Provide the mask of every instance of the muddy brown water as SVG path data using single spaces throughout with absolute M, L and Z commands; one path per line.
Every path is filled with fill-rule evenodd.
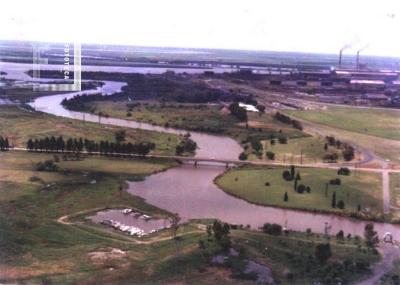
M 254 205 L 225 193 L 213 183 L 214 178 L 223 172 L 225 168 L 221 166 L 214 166 L 200 165 L 196 168 L 192 165 L 185 164 L 167 171 L 149 176 L 142 182 L 129 182 L 129 193 L 143 197 L 148 203 L 180 215 L 185 220 L 196 218 L 216 218 L 234 224 L 250 225 L 255 229 L 267 222 L 286 225 L 289 229 L 303 231 L 309 228 L 314 232 L 323 233 L 326 222 L 331 226 L 330 233 L 335 234 L 341 229 L 347 234 L 358 235 L 362 236 L 367 222 L 341 216 L 315 213 Z M 65 110 L 60 104 L 63 98 L 68 98 L 81 93 L 90 94 L 101 92 L 107 94 L 120 91 L 124 83 L 106 81 L 104 86 L 92 91 L 85 91 L 68 94 L 41 97 L 36 99 L 31 105 L 36 110 L 59 116 L 95 122 L 99 120 L 98 116 Z M 232 139 L 227 137 L 191 132 L 193 138 L 198 144 L 199 148 L 196 155 L 204 157 L 227 159 L 236 159 L 242 148 Z M 124 127 L 136 128 L 180 134 L 186 131 L 155 126 L 121 119 L 107 118 L 101 118 L 102 124 L 114 125 Z M 396 240 L 400 237 L 400 226 L 387 223 L 374 223 L 376 229 L 381 237 L 387 232 L 391 232 Z M 10 80 L 14 76 L 18 77 L 18 72 L 14 71 L 8 74 Z M 155 68 L 149 68 L 146 72 L 160 72 Z M 106 67 L 108 72 L 110 67 Z

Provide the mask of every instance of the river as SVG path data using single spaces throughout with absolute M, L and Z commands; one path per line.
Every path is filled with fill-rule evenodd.
M 285 225 L 289 229 L 300 231 L 304 231 L 309 228 L 314 232 L 323 233 L 327 222 L 330 227 L 330 233 L 335 234 L 341 229 L 346 234 L 358 235 L 362 236 L 367 222 L 340 216 L 307 212 L 255 205 L 229 195 L 224 192 L 213 183 L 214 178 L 223 172 L 225 168 L 221 166 L 200 165 L 196 166 L 185 164 L 163 172 L 152 175 L 139 182 L 129 182 L 128 192 L 144 198 L 148 203 L 180 215 L 183 220 L 194 218 L 217 218 L 230 223 L 248 225 L 254 228 L 258 228 L 267 222 Z M 60 102 L 65 98 L 69 98 L 81 93 L 90 94 L 101 92 L 107 94 L 119 91 L 125 83 L 106 81 L 104 85 L 94 90 L 77 92 L 68 94 L 45 96 L 36 99 L 31 105 L 36 110 L 58 116 L 95 122 L 99 122 L 99 117 L 95 115 L 70 111 L 63 108 Z M 192 138 L 198 145 L 197 156 L 206 157 L 212 157 L 218 159 L 236 159 L 241 151 L 241 147 L 231 138 L 195 132 L 191 132 Z M 108 118 L 100 118 L 102 124 L 180 134 L 187 131 L 166 128 L 122 119 Z M 374 223 L 379 236 L 381 237 L 387 232 L 391 232 L 397 240 L 400 232 L 400 226 L 387 223 Z M 20 74 L 32 67 L 26 64 L 24 69 L 17 63 L 18 67 L 9 71 L 2 66 L 2 70 L 8 73 L 5 77 L 9 79 L 25 80 L 25 75 Z M 145 72 L 160 73 L 158 68 L 147 68 Z M 95 69 L 107 71 L 115 70 L 111 67 L 96 67 Z M 15 64 L 6 64 L 10 67 Z M 180 69 L 180 73 L 186 70 Z

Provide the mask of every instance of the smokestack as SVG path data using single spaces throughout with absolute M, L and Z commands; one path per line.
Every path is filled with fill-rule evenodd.
M 359 57 L 360 53 L 361 52 L 366 49 L 369 45 L 368 43 L 367 45 L 366 45 L 357 51 L 356 60 L 356 68 L 357 70 L 360 69 Z
M 340 50 L 339 57 L 339 68 L 341 68 L 342 60 L 342 54 L 344 50 L 349 48 L 352 46 L 349 44 L 344 45 Z

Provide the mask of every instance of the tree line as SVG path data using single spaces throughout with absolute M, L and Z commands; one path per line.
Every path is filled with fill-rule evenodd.
M 150 151 L 155 149 L 155 144 L 151 142 L 126 143 L 116 142 L 102 141 L 98 142 L 91 140 L 79 138 L 69 138 L 65 141 L 61 136 L 57 138 L 53 136 L 39 139 L 29 139 L 27 143 L 27 149 L 31 151 L 60 151 L 77 152 L 81 152 L 85 150 L 89 153 L 111 154 L 116 153 L 130 154 L 147 155 Z
M 10 147 L 8 138 L 6 137 L 4 137 L 0 136 L 0 151 L 7 151 L 9 148 Z
M 300 130 L 304 130 L 303 129 L 302 123 L 297 120 L 295 120 L 286 115 L 283 114 L 279 112 L 276 112 L 274 116 L 275 119 L 283 123 L 291 125 L 295 128 Z

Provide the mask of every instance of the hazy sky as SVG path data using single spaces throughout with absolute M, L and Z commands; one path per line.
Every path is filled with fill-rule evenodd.
M 0 39 L 33 40 L 59 42 L 76 40 L 85 43 L 126 44 L 131 45 L 242 49 L 315 52 L 336 53 L 345 43 L 354 46 L 345 53 L 354 53 L 358 49 L 368 44 L 365 54 L 400 56 L 400 0 L 241 0 L 160 0 L 124 1 L 116 0 L 108 1 L 70 0 L 66 1 L 50 0 L 2 1 L 0 8 Z

